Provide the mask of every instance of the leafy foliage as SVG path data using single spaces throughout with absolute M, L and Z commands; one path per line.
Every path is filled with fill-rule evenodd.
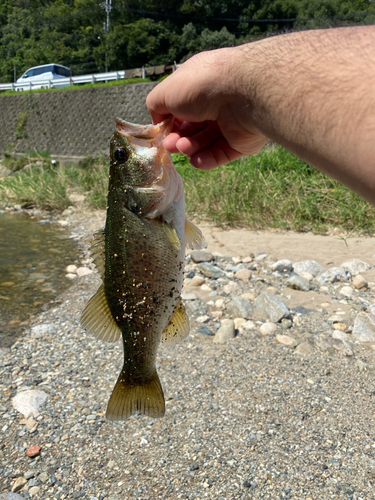
M 59 63 L 70 67 L 75 75 L 105 70 L 106 64 L 109 70 L 127 69 L 147 65 L 170 64 L 183 61 L 198 51 L 237 44 L 280 31 L 321 27 L 339 26 L 362 23 L 372 23 L 375 18 L 375 6 L 371 0 L 254 0 L 250 3 L 242 0 L 208 0 L 204 2 L 195 0 L 113 0 L 109 31 L 102 29 L 107 17 L 105 11 L 97 0 L 0 0 L 0 82 L 12 81 L 15 66 L 19 77 L 30 66 L 48 63 Z

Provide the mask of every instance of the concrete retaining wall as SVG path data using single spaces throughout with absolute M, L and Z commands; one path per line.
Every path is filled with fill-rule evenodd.
M 141 83 L 137 84 L 55 91 L 55 92 L 25 93 L 18 95 L 0 96 L 0 155 L 13 143 L 12 150 L 17 153 L 26 153 L 35 149 L 42 150 L 47 150 L 53 155 L 70 157 L 92 155 L 108 151 L 109 141 L 115 129 L 114 121 L 116 117 L 143 124 L 150 123 L 150 118 L 145 104 L 146 96 L 157 83 Z M 25 113 L 23 121 L 20 115 Z

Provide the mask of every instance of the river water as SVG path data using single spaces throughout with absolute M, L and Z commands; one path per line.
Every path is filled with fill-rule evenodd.
M 42 306 L 46 304 L 67 288 L 71 283 L 69 279 L 65 277 L 67 265 L 78 262 L 79 250 L 75 241 L 70 238 L 69 234 L 52 224 L 34 220 L 25 214 L 7 213 L 0 213 L 0 347 L 9 347 L 28 325 L 30 318 L 41 310 Z

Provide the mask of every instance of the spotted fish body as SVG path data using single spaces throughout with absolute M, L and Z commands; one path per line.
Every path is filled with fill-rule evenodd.
M 173 343 L 189 334 L 189 323 L 180 296 L 183 280 L 185 243 L 196 249 L 204 244 L 200 230 L 185 219 L 185 205 L 182 181 L 162 143 L 165 136 L 171 129 L 173 121 L 169 120 L 157 125 L 140 126 L 117 119 L 117 129 L 111 141 L 111 155 L 106 224 L 105 229 L 95 234 L 91 251 L 103 283 L 88 303 L 81 317 L 81 324 L 90 333 L 103 340 L 115 341 L 122 335 L 124 351 L 124 365 L 110 399 L 107 410 L 107 418 L 111 420 L 124 420 L 137 411 L 152 417 L 162 417 L 165 412 L 164 395 L 155 366 L 158 347 L 161 342 Z

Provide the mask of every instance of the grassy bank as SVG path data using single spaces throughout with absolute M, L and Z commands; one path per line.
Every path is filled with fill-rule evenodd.
M 173 155 L 175 164 L 184 181 L 187 213 L 196 218 L 204 218 L 220 224 L 240 225 L 252 228 L 277 228 L 304 231 L 324 232 L 333 227 L 339 227 L 348 232 L 371 234 L 375 233 L 375 208 L 339 183 L 325 176 L 280 147 L 271 147 L 252 157 L 247 157 L 210 172 L 199 171 L 191 167 L 186 159 L 180 155 Z M 108 180 L 108 163 L 106 158 L 89 158 L 77 165 L 62 166 L 54 165 L 43 155 L 43 159 L 24 160 L 29 162 L 27 166 L 13 175 L 0 180 L 0 202 L 36 205 L 46 209 L 63 209 L 70 205 L 69 194 L 73 192 L 86 194 L 86 203 L 95 208 L 106 208 L 105 198 Z M 18 170 L 21 161 L 9 158 L 4 161 L 13 171 Z
M 15 90 L 9 90 L 0 92 L 0 96 L 15 95 L 23 95 L 26 93 L 55 92 L 57 91 L 78 90 L 85 88 L 94 88 L 111 86 L 118 85 L 125 85 L 137 83 L 143 83 L 152 81 L 150 78 L 131 78 L 129 79 L 123 79 L 115 80 L 107 82 L 100 82 L 94 83 L 78 84 L 55 88 L 45 88 L 30 90 L 19 91 Z

